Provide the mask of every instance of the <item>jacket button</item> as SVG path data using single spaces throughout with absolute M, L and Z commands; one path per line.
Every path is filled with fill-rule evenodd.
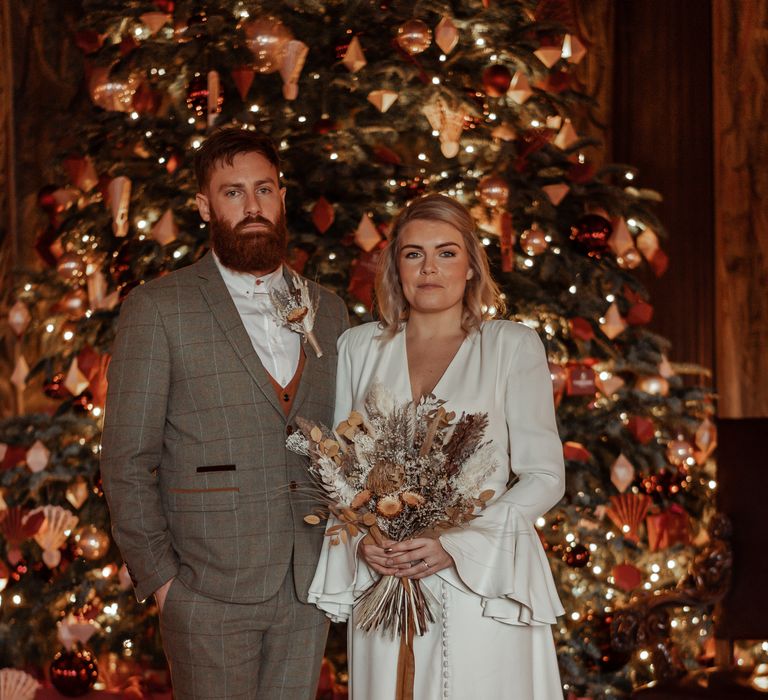
M 298 485 L 296 481 L 291 481 L 289 486 L 290 490 L 294 491 L 298 489 Z
M 286 435 L 291 436 L 294 431 L 294 429 L 292 425 L 288 425 L 286 428 Z
M 286 402 L 290 401 L 290 396 L 288 393 L 284 393 L 282 399 L 283 397 L 283 401 Z

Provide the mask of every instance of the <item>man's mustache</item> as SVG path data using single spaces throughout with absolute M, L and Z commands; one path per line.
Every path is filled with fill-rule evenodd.
M 247 217 L 239 222 L 235 227 L 235 232 L 238 233 L 242 231 L 246 227 L 250 225 L 259 224 L 263 225 L 268 229 L 270 233 L 274 232 L 274 223 L 259 215 Z

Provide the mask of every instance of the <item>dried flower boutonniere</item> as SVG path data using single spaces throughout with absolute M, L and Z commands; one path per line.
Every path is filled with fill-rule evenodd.
M 277 289 L 270 290 L 270 297 L 273 304 L 275 315 L 278 321 L 293 331 L 301 334 L 312 347 L 318 358 L 323 357 L 323 352 L 313 331 L 318 303 L 316 299 L 312 298 L 306 281 L 294 274 L 292 278 L 291 288 L 285 291 Z

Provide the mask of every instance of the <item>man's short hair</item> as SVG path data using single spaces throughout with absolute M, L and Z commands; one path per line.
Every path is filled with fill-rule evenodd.
M 209 185 L 213 169 L 220 164 L 232 165 L 234 157 L 238 155 L 255 152 L 267 159 L 276 168 L 279 178 L 280 168 L 280 161 L 277 149 L 271 138 L 265 134 L 234 127 L 227 127 L 216 131 L 207 138 L 196 152 L 194 159 L 194 167 L 200 193 Z

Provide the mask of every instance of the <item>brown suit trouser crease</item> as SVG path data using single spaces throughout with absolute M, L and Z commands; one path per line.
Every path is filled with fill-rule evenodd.
M 169 589 L 160 618 L 160 626 L 164 647 L 171 671 L 174 698 L 178 700 L 225 699 L 241 698 L 249 700 L 313 700 L 328 629 L 328 620 L 320 610 L 297 599 L 291 565 L 278 592 L 269 600 L 256 604 L 229 603 L 208 598 L 189 589 L 177 577 Z

